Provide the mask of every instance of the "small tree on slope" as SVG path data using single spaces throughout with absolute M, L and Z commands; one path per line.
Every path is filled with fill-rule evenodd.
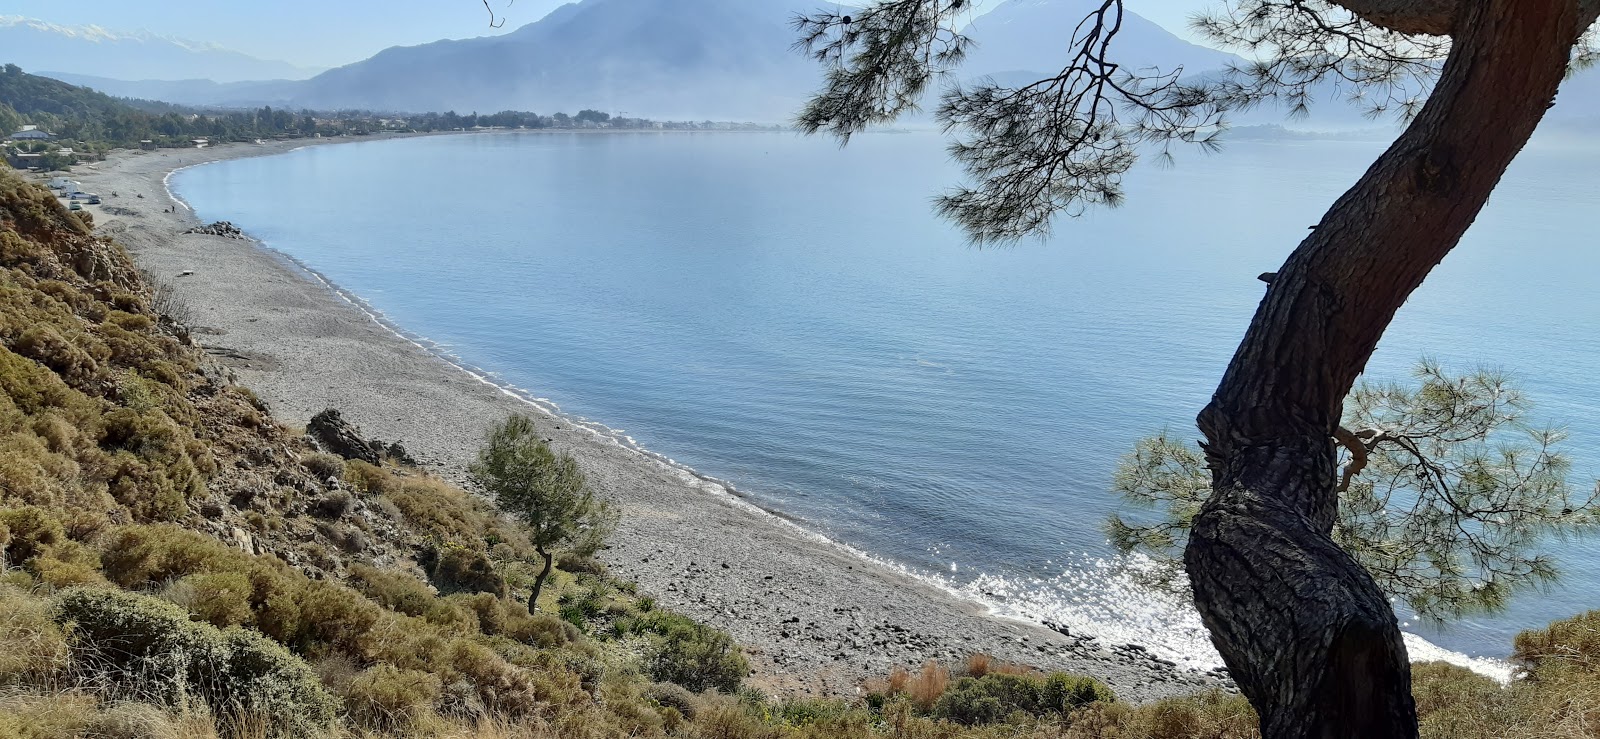
M 527 603 L 530 614 L 536 610 L 538 598 L 552 569 L 555 552 L 566 550 L 585 556 L 593 555 L 615 527 L 617 516 L 609 504 L 595 498 L 575 460 L 569 455 L 555 453 L 539 435 L 532 421 L 525 416 L 514 415 L 490 429 L 485 444 L 469 471 L 474 482 L 483 488 L 503 511 L 518 518 L 528 527 L 530 541 L 543 561 Z
M 1122 201 L 1121 178 L 1143 150 L 1190 142 L 1212 147 L 1226 111 L 1268 100 L 1286 101 L 1296 108 L 1329 89 L 1410 118 L 1406 130 L 1328 211 L 1276 272 L 1210 403 L 1198 415 L 1211 489 L 1188 529 L 1183 558 L 1203 622 L 1241 690 L 1257 709 L 1266 739 L 1415 739 L 1419 729 L 1405 646 L 1386 594 L 1366 569 L 1333 538 L 1339 499 L 1336 443 L 1344 401 L 1396 312 L 1459 241 L 1543 118 L 1572 64 L 1594 61 L 1589 43 L 1600 0 L 1227 0 L 1196 28 L 1217 42 L 1246 51 L 1254 59 L 1221 78 L 1184 79 L 1181 70 L 1142 70 L 1117 64 L 1115 39 L 1124 22 L 1124 0 L 1094 0 L 1083 22 L 1060 29 L 1064 57 L 1058 74 L 1016 88 L 985 82 L 945 93 L 938 115 L 959 138 L 950 151 L 966 168 L 971 182 L 940 199 L 938 208 L 982 244 L 1046 233 L 1055 214 Z M 826 81 L 798 118 L 801 129 L 846 137 L 916 107 L 933 79 L 959 65 L 970 42 L 960 33 L 971 14 L 971 0 L 875 0 L 862 7 L 797 17 L 800 45 L 827 66 Z

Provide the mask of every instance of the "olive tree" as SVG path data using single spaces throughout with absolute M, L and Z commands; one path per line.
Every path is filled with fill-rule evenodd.
M 1345 399 L 1397 310 L 1461 238 L 1554 101 L 1570 66 L 1592 60 L 1589 46 L 1600 0 L 1223 0 L 1223 8 L 1197 22 L 1198 31 L 1253 58 L 1220 79 L 1186 79 L 1181 69 L 1131 71 L 1117 63 L 1115 41 L 1123 20 L 1123 0 L 1099 0 L 1077 27 L 1060 29 L 1065 54 L 1059 73 L 1016 88 L 987 83 L 949 89 L 937 113 L 956 138 L 950 149 L 970 180 L 941 198 L 937 207 L 982 244 L 1046 233 L 1055 215 L 1122 200 L 1121 178 L 1142 154 L 1186 143 L 1214 147 L 1228 111 L 1274 99 L 1301 106 L 1324 84 L 1408 120 L 1405 130 L 1320 220 L 1277 270 L 1211 400 L 1197 416 L 1211 486 L 1187 529 L 1183 559 L 1200 615 L 1237 683 L 1257 709 L 1265 737 L 1417 737 L 1418 731 L 1408 660 L 1395 615 L 1378 580 L 1333 537 L 1339 509 L 1338 433 Z M 826 81 L 799 116 L 801 130 L 848 136 L 914 108 L 941 74 L 957 68 L 971 43 L 960 32 L 968 0 L 874 0 L 864 8 L 797 17 L 798 44 L 826 65 Z
M 554 554 L 562 550 L 589 557 L 602 547 L 605 539 L 615 527 L 617 516 L 609 503 L 596 498 L 573 456 L 555 453 L 539 434 L 531 418 L 515 414 L 490 429 L 486 442 L 469 470 L 472 479 L 505 511 L 526 525 L 530 542 L 542 561 L 528 601 L 528 612 L 535 612 L 539 595 L 553 568 Z
M 1416 384 L 1360 383 L 1345 402 L 1345 420 L 1335 437 L 1339 444 L 1338 510 L 1331 537 L 1369 572 L 1381 587 L 1422 616 L 1440 620 L 1502 609 L 1513 592 L 1552 581 L 1557 575 L 1556 563 L 1539 546 L 1550 537 L 1576 533 L 1600 524 L 1594 504 L 1600 488 L 1575 488 L 1569 481 L 1570 462 L 1560 449 L 1562 431 L 1528 423 L 1529 402 L 1518 386 L 1502 373 L 1485 370 L 1455 375 L 1426 360 L 1415 367 Z M 1129 520 L 1116 514 L 1107 521 L 1112 540 L 1120 549 L 1149 555 L 1155 566 L 1138 571 L 1153 583 L 1182 593 L 1188 586 L 1179 559 L 1194 519 L 1210 495 L 1211 477 L 1199 448 L 1164 434 L 1141 440 L 1118 466 L 1112 486 L 1129 501 L 1158 511 L 1152 520 Z

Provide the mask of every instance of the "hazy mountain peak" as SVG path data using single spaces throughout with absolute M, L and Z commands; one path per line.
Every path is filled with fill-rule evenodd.
M 63 25 L 24 16 L 10 15 L 0 15 L 0 29 L 23 27 L 32 30 L 56 35 L 71 39 L 95 43 L 113 43 L 119 41 L 155 42 L 172 44 L 193 51 L 227 51 L 224 47 L 213 43 L 201 43 L 175 37 L 155 34 L 147 31 L 117 31 L 93 24 L 77 25 Z
M 178 80 L 196 78 L 200 70 L 207 78 L 221 82 L 264 79 L 298 79 L 312 75 L 316 70 L 296 66 L 283 61 L 259 59 L 210 42 L 200 42 L 142 31 L 115 30 L 96 25 L 64 25 L 18 15 L 0 15 L 0 46 L 7 62 L 30 68 L 85 75 L 104 75 L 111 70 L 124 79 Z
M 1011 71 L 1052 72 L 1066 64 L 1074 29 L 1103 4 L 1098 0 L 1006 0 L 975 19 L 964 31 L 977 43 L 965 68 L 975 73 L 988 74 Z M 1121 28 L 1110 47 L 1114 62 L 1133 68 L 1155 68 L 1168 73 L 1181 66 L 1188 74 L 1213 71 L 1242 60 L 1231 54 L 1187 41 L 1133 11 L 1124 11 Z

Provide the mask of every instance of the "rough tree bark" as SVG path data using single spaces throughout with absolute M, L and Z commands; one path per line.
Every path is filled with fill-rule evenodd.
M 537 607 L 537 602 L 545 583 L 553 568 L 553 554 L 545 550 L 544 546 L 540 545 L 535 548 L 542 559 L 542 568 L 537 576 L 529 597 L 527 608 L 530 614 L 535 614 Z
M 1393 610 L 1370 576 L 1329 538 L 1337 507 L 1335 437 L 1344 399 L 1398 308 L 1462 236 L 1551 103 L 1566 69 L 1572 45 L 1592 15 L 1575 0 L 1461 0 L 1452 11 L 1454 44 L 1433 94 L 1414 122 L 1334 206 L 1277 273 L 1212 400 L 1198 418 L 1214 480 L 1212 496 L 1195 520 L 1184 558 L 1203 620 L 1237 683 L 1259 712 L 1266 739 L 1417 737 L 1417 722 L 1407 657 Z

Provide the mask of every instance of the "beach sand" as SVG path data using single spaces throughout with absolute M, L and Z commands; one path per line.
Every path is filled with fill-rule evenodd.
M 1224 684 L 1213 676 L 1178 669 L 1139 650 L 992 615 L 982 606 L 835 545 L 686 472 L 536 408 L 399 336 L 313 274 L 252 240 L 179 233 L 199 223 L 185 206 L 169 198 L 163 179 L 176 168 L 208 161 L 276 153 L 325 140 L 229 145 L 210 149 L 116 152 L 107 161 L 74 169 L 85 190 L 106 196 L 103 205 L 87 206 L 101 231 L 125 244 L 141 267 L 176 286 L 198 342 L 234 369 L 242 382 L 268 401 L 281 422 L 300 426 L 321 409 L 335 407 L 372 437 L 399 441 L 430 469 L 458 481 L 489 424 L 513 412 L 532 414 L 554 447 L 575 456 L 599 493 L 619 504 L 622 523 L 603 559 L 614 572 L 673 609 L 728 631 L 747 649 L 754 672 L 750 682 L 773 693 L 855 695 L 864 678 L 885 676 L 893 665 L 917 666 L 930 658 L 952 662 L 979 651 L 1003 660 L 1097 676 L 1126 699 L 1142 700 Z

